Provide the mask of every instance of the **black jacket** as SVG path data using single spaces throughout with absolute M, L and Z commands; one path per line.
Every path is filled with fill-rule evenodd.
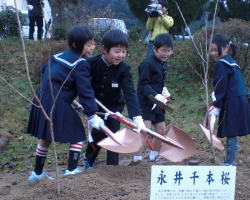
M 91 66 L 90 70 L 90 74 L 92 78 L 91 80 L 91 84 L 95 92 L 95 97 L 105 105 L 109 109 L 112 111 L 122 112 L 125 104 L 126 104 L 128 111 L 129 117 L 139 116 L 141 115 L 140 108 L 136 93 L 134 89 L 134 84 L 130 67 L 127 63 L 123 61 L 117 65 L 113 65 L 107 66 L 102 57 L 102 55 L 98 55 L 87 59 Z
M 157 113 L 162 113 L 161 108 L 157 107 L 153 110 L 151 110 L 154 104 L 148 97 L 150 95 L 156 96 L 158 94 L 162 94 L 162 91 L 164 86 L 164 82 L 166 78 L 167 70 L 167 66 L 165 62 L 163 62 L 159 61 L 155 55 L 152 55 L 141 63 L 139 67 L 139 79 L 137 89 L 137 93 L 140 104 L 142 111 L 145 111 Z

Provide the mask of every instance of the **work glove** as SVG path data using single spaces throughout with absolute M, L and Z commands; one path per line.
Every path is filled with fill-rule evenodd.
M 102 128 L 100 127 L 104 125 L 104 121 L 98 116 L 95 114 L 93 115 L 88 117 L 84 117 L 86 118 L 87 121 L 88 119 L 88 126 L 90 126 L 99 130 Z
M 140 133 L 141 129 L 146 127 L 143 121 L 142 116 L 137 116 L 133 117 L 133 122 L 136 124 L 137 128 L 138 129 L 132 129 L 138 133 Z
M 166 104 L 168 100 L 164 98 L 161 94 L 158 94 L 154 97 L 159 101 L 160 101 L 165 104 Z M 154 104 L 152 108 L 152 111 L 156 106 L 156 104 Z
M 208 113 L 209 113 L 210 116 L 213 115 L 217 116 L 215 117 L 219 116 L 221 109 L 212 105 L 209 109 Z
M 28 5 L 27 7 L 30 12 L 33 8 L 33 6 L 32 5 Z
M 170 100 L 170 94 L 167 89 L 166 87 L 163 87 L 162 95 L 165 99 Z
M 211 93 L 211 97 L 214 103 L 215 100 L 216 101 L 215 93 L 213 92 Z

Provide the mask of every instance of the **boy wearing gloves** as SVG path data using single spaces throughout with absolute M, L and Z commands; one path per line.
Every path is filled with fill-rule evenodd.
M 153 47 L 154 55 L 146 59 L 140 64 L 139 69 L 139 77 L 137 89 L 137 93 L 140 105 L 142 111 L 142 115 L 146 128 L 150 129 L 152 123 L 156 132 L 161 135 L 165 135 L 165 111 L 159 107 L 154 105 L 154 103 L 147 97 L 152 94 L 156 99 L 164 103 L 164 104 L 170 99 L 170 95 L 166 87 L 164 87 L 164 82 L 166 78 L 167 68 L 166 61 L 172 53 L 173 45 L 173 41 L 171 35 L 163 33 L 156 36 Z M 159 162 L 158 155 L 159 151 L 161 147 L 161 140 L 154 138 L 152 143 L 153 149 L 148 157 L 148 161 Z M 145 141 L 139 151 L 134 153 L 134 161 L 142 160 L 142 153 L 143 153 L 146 140 L 144 136 L 142 136 Z
M 105 33 L 102 39 L 102 50 L 103 54 L 86 59 L 90 65 L 91 85 L 93 88 L 95 93 L 95 97 L 106 107 L 113 112 L 122 112 L 126 104 L 129 116 L 137 125 L 138 129 L 145 126 L 142 119 L 140 108 L 136 93 L 134 89 L 134 84 L 130 67 L 127 63 L 123 61 L 126 55 L 126 50 L 128 46 L 128 41 L 126 35 L 120 30 L 114 29 Z M 106 137 L 107 137 L 104 132 L 96 129 L 93 129 L 91 134 L 94 141 L 88 144 L 85 155 L 84 162 L 85 169 L 87 169 L 95 166 L 95 160 L 101 148 L 97 143 Z M 107 156 L 106 165 L 119 165 L 119 155 L 118 153 L 107 150 Z M 120 129 L 120 123 L 117 119 L 109 118 L 104 121 L 106 126 L 114 133 Z M 105 112 L 100 106 L 98 110 L 100 112 Z

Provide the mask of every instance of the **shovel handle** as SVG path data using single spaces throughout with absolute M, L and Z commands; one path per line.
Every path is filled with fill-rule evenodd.
M 159 139 L 170 144 L 179 148 L 184 149 L 184 147 L 177 142 L 166 136 L 165 137 L 155 132 L 150 130 L 150 129 L 142 127 L 142 131 L 146 132 L 150 135 Z
M 140 129 L 144 132 L 146 132 L 152 136 L 157 138 L 163 141 L 173 145 L 182 149 L 184 149 L 184 147 L 175 141 L 167 137 L 167 136 L 165 137 L 157 133 L 152 131 L 149 129 L 143 127 Z M 106 108 L 99 100 L 95 99 L 96 103 L 103 108 L 106 112 L 110 113 L 111 111 Z M 137 127 L 135 123 L 131 122 L 130 122 L 133 127 Z M 124 119 L 127 121 L 129 120 Z M 122 122 L 124 123 L 123 120 Z M 119 117 L 118 118 L 119 120 Z
M 104 106 L 100 101 L 95 98 L 96 103 L 103 108 L 106 112 L 110 113 L 111 111 Z

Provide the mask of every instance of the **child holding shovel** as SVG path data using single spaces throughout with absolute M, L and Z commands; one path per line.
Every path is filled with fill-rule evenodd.
M 209 110 L 210 115 L 214 114 L 215 116 L 219 116 L 217 136 L 220 138 L 227 137 L 226 148 L 226 157 L 223 163 L 228 166 L 233 164 L 234 166 L 238 148 L 238 143 L 237 136 L 242 136 L 250 134 L 250 118 L 249 103 L 247 98 L 248 94 L 247 88 L 246 88 L 241 71 L 241 69 L 236 62 L 228 53 L 229 48 L 233 49 L 232 50 L 232 56 L 235 55 L 238 47 L 227 39 L 223 34 L 214 35 L 210 48 L 210 53 L 212 57 L 216 62 L 214 69 L 214 78 L 213 82 L 214 86 L 214 92 L 212 93 L 213 103 Z
M 50 119 L 53 124 L 54 142 L 66 143 L 70 143 L 69 150 L 68 167 L 64 174 L 65 175 L 76 174 L 82 171 L 76 167 L 82 147 L 82 141 L 86 140 L 85 131 L 81 120 L 79 116 L 71 106 L 74 99 L 78 96 L 81 104 L 82 104 L 90 126 L 100 129 L 100 126 L 104 124 L 103 120 L 96 115 L 97 108 L 97 104 L 95 103 L 94 92 L 90 82 L 90 64 L 83 58 L 92 56 L 93 51 L 95 47 L 93 31 L 86 26 L 78 25 L 71 28 L 67 35 L 69 50 L 52 55 L 51 60 L 42 67 L 42 82 L 36 93 L 39 100 L 49 118 L 53 107 L 53 113 Z M 51 138 L 50 123 L 45 117 L 36 99 L 34 99 L 27 129 L 27 133 L 41 140 L 38 145 L 37 144 L 35 166 L 34 171 L 30 173 L 29 181 L 33 182 L 37 180 L 48 176 L 43 170 L 43 169 L 50 145 L 52 141 Z
M 134 89 L 134 84 L 130 67 L 127 63 L 123 61 L 126 55 L 126 50 L 128 46 L 128 41 L 126 35 L 120 30 L 114 29 L 105 33 L 102 39 L 102 46 L 101 46 L 103 54 L 88 58 L 87 60 L 91 66 L 90 72 L 91 78 L 91 84 L 94 90 L 96 98 L 108 109 L 113 112 L 122 112 L 126 103 L 129 117 L 132 118 L 137 127 L 145 127 L 142 118 L 139 104 L 136 93 Z M 96 129 L 93 129 L 91 134 L 94 141 L 88 144 L 84 159 L 84 163 L 85 169 L 87 169 L 95 166 L 95 160 L 101 148 L 97 143 L 108 136 L 104 132 Z M 106 165 L 119 165 L 119 155 L 118 153 L 107 150 L 107 154 Z M 104 121 L 106 126 L 114 133 L 120 129 L 120 122 L 115 119 L 109 118 Z M 99 112 L 105 112 L 100 106 L 99 108 Z
M 154 105 L 154 103 L 149 99 L 149 95 L 153 95 L 156 99 L 166 104 L 167 100 L 163 95 L 164 93 L 168 93 L 166 87 L 164 87 L 164 82 L 166 78 L 167 66 L 165 63 L 172 53 L 173 45 L 173 41 L 171 35 L 163 33 L 156 36 L 153 47 L 154 55 L 146 59 L 140 64 L 139 69 L 139 79 L 137 89 L 137 93 L 140 104 L 142 111 L 142 115 L 146 128 L 150 129 L 152 123 L 156 132 L 161 135 L 164 135 L 166 131 L 165 128 L 165 111 L 159 107 Z M 152 143 L 153 149 L 148 157 L 148 161 L 161 162 L 158 158 L 158 154 L 161 147 L 161 140 L 154 138 Z M 144 150 L 145 142 L 145 136 L 144 138 L 144 142 L 139 151 L 134 153 L 134 161 L 142 160 L 142 154 Z

